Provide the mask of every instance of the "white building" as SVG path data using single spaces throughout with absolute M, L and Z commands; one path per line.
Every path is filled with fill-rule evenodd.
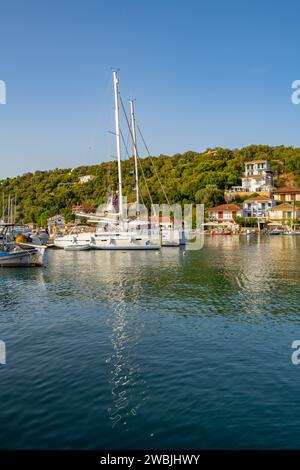
M 256 160 L 258 161 L 246 162 L 245 165 L 245 172 L 242 178 L 242 187 L 250 192 L 271 191 L 273 188 L 273 175 L 270 168 L 270 162 L 263 160 Z
M 250 161 L 245 163 L 245 170 L 244 174 L 242 178 L 242 186 L 236 186 L 231 188 L 230 192 L 248 192 L 252 193 L 259 192 L 270 192 L 273 188 L 273 174 L 270 168 L 270 163 L 266 160 L 256 160 L 254 161 Z
M 276 205 L 276 202 L 270 198 L 259 196 L 256 197 L 248 199 L 243 202 L 243 217 L 250 217 L 254 218 L 263 217 L 267 218 L 269 214 L 269 210 L 275 205 Z
M 80 184 L 85 184 L 85 183 L 93 181 L 94 177 L 93 175 L 84 175 L 86 176 L 81 176 L 79 179 Z

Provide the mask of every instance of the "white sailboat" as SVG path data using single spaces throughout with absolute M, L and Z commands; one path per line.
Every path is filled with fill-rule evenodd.
M 122 192 L 121 150 L 119 108 L 119 81 L 117 76 L 117 72 L 113 71 L 113 75 L 115 110 L 115 132 L 118 167 L 118 201 L 116 204 L 111 195 L 106 209 L 103 213 L 99 213 L 92 215 L 88 214 L 77 214 L 81 217 L 85 217 L 89 221 L 97 224 L 97 228 L 95 232 L 82 233 L 76 233 L 76 227 L 72 233 L 54 238 L 54 245 L 60 248 L 85 246 L 90 243 L 92 249 L 117 250 L 158 250 L 161 246 L 168 247 L 175 247 L 186 244 L 188 234 L 186 230 L 176 228 L 171 220 L 165 221 L 161 218 L 156 216 L 152 217 L 148 220 L 140 217 L 140 201 L 139 184 L 138 157 L 136 130 L 136 122 L 134 108 L 134 101 L 130 99 L 130 106 L 131 124 L 126 115 L 126 118 L 133 146 L 133 151 L 135 168 L 136 216 L 133 220 L 126 219 L 124 215 L 124 208 Z M 126 113 L 122 102 L 124 113 Z M 152 221 L 157 218 L 156 222 Z M 168 203 L 168 198 L 165 194 Z
M 120 140 L 119 107 L 119 84 L 117 72 L 113 72 L 114 93 L 115 103 L 115 129 L 118 164 L 118 213 L 108 214 L 99 223 L 96 232 L 92 237 L 93 240 L 92 245 L 95 249 L 116 250 L 157 250 L 161 248 L 160 234 L 150 231 L 147 222 L 142 229 L 140 225 L 137 230 L 138 224 L 132 224 L 133 221 L 125 220 L 122 193 L 121 149 Z M 135 122 L 133 100 L 130 101 L 132 123 L 131 132 L 133 140 L 135 167 L 136 189 L 136 207 L 138 213 L 139 203 L 139 190 L 138 169 Z
M 180 234 L 179 230 L 176 230 L 171 224 L 165 224 L 158 216 L 156 223 L 154 223 L 151 217 L 151 226 L 156 228 L 156 231 L 159 231 L 161 235 L 161 246 L 180 246 Z M 134 101 L 130 99 L 131 125 L 131 135 L 133 143 L 133 149 L 135 165 L 136 189 L 136 207 L 139 208 L 139 182 L 138 159 L 137 145 L 136 130 L 136 122 L 134 108 Z
M 99 217 L 96 232 L 78 233 L 72 233 L 68 235 L 59 236 L 54 239 L 54 245 L 59 248 L 63 248 L 73 246 L 84 246 L 89 243 L 91 248 L 99 250 L 159 250 L 161 246 L 160 233 L 154 233 L 148 230 L 148 224 L 141 230 L 130 230 L 129 220 L 125 220 L 122 191 L 121 143 L 120 138 L 119 101 L 119 81 L 115 70 L 113 76 L 115 107 L 115 127 L 116 145 L 118 165 L 118 208 L 114 207 L 112 212 L 108 211 Z M 135 146 L 136 181 L 136 188 L 137 208 L 139 203 L 139 194 L 137 164 L 136 144 Z M 132 106 L 132 117 L 134 126 L 134 115 Z M 135 126 L 133 131 L 135 136 Z
M 152 216 L 150 219 L 152 230 L 159 231 L 161 239 L 161 246 L 180 246 L 180 231 L 175 229 L 173 225 L 169 223 L 165 224 L 162 218 L 153 216 L 157 219 L 154 223 Z M 130 100 L 131 126 L 131 132 L 130 132 L 132 140 L 135 165 L 136 189 L 136 206 L 139 207 L 139 185 L 138 156 L 137 146 L 136 127 L 136 123 L 134 107 L 134 101 Z M 166 203 L 169 203 L 168 199 Z

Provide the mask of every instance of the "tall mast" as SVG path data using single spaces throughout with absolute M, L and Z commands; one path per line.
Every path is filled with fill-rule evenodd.
M 117 150 L 118 168 L 119 192 L 119 209 L 120 225 L 122 231 L 123 229 L 123 209 L 122 186 L 122 178 L 121 155 L 120 135 L 119 112 L 119 92 L 118 87 L 119 83 L 116 70 L 113 73 L 114 90 L 115 102 L 115 123 L 116 145 Z
M 133 148 L 135 164 L 135 170 L 136 190 L 136 201 L 137 211 L 139 211 L 139 185 L 138 164 L 137 144 L 136 137 L 136 125 L 134 109 L 134 100 L 130 100 L 131 121 L 131 127 L 133 143 Z
M 11 197 L 9 193 L 8 200 L 8 219 L 7 221 L 8 223 L 12 222 L 10 221 L 11 211 L 11 207 L 10 209 L 11 203 Z
M 5 194 L 3 189 L 2 196 L 2 221 L 5 222 Z
M 16 219 L 17 203 L 17 196 L 15 192 L 14 210 L 14 223 L 16 223 Z

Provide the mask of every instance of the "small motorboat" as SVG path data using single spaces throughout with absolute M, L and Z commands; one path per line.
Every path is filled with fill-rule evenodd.
M 85 245 L 81 245 L 74 244 L 66 246 L 64 248 L 65 251 L 87 251 L 91 249 L 91 245 L 87 244 Z
M 285 230 L 281 228 L 275 228 L 271 230 L 268 233 L 269 236 L 274 236 L 283 235 L 285 234 Z
M 28 267 L 43 266 L 43 261 L 45 247 L 28 247 L 28 250 L 26 247 L 17 245 L 13 247 L 1 247 L 0 252 L 0 267 Z
M 0 227 L 0 267 L 26 267 L 43 266 L 43 262 L 46 246 L 38 245 L 31 243 L 19 243 L 14 240 L 14 224 L 2 224 Z
M 284 232 L 284 235 L 289 236 L 298 236 L 300 235 L 300 231 L 296 230 L 298 231 L 288 231 Z

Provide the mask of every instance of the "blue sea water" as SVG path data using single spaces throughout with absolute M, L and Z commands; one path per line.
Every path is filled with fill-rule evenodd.
M 176 248 L 165 248 L 159 252 L 69 252 L 48 250 L 46 268 L 2 269 L 0 273 L 0 339 L 6 342 L 7 364 L 0 367 L 0 449 L 281 449 L 299 448 L 300 404 L 300 366 L 292 365 L 292 341 L 300 338 L 300 237 L 233 237 L 207 237 L 203 250 L 185 252 Z

